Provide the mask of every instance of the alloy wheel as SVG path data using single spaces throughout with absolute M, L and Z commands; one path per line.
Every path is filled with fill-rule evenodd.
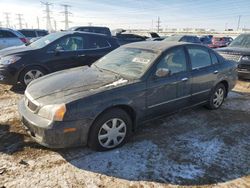
M 216 108 L 221 107 L 219 106 L 223 103 L 225 95 L 224 92 L 225 91 L 221 88 L 220 88 L 215 92 L 213 100 L 213 103 Z
M 24 81 L 25 85 L 27 85 L 32 81 L 38 78 L 43 76 L 44 74 L 39 70 L 31 70 L 27 72 L 24 77 Z

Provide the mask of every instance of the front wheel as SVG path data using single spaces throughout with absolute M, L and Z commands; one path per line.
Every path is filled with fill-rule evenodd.
M 214 110 L 212 109 L 216 109 L 221 108 L 219 107 L 223 104 L 226 94 L 226 90 L 224 85 L 222 84 L 218 84 L 214 89 L 212 92 L 211 96 L 210 94 L 209 102 L 207 106 L 208 108 Z
M 24 87 L 25 87 L 32 81 L 45 75 L 45 70 L 39 67 L 32 67 L 25 69 L 20 75 L 20 76 L 19 80 Z
M 128 140 L 131 130 L 132 123 L 131 119 L 128 114 L 124 111 L 118 108 L 117 108 L 110 110 L 105 113 L 98 118 L 93 124 L 89 135 L 88 144 L 91 149 L 99 151 L 104 151 L 116 148 L 121 146 Z

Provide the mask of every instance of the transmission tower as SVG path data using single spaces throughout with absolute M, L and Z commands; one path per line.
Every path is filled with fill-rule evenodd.
M 16 14 L 17 16 L 19 27 L 19 29 L 22 29 L 23 23 L 22 24 L 23 18 L 23 14 Z
M 65 24 L 65 29 L 66 31 L 69 27 L 69 23 L 71 23 L 69 20 L 69 15 L 72 14 L 72 13 L 68 11 L 69 7 L 72 7 L 69 5 L 63 4 L 60 6 L 64 7 L 64 11 L 62 13 L 64 14 L 65 20 L 63 21 Z
M 157 32 L 159 32 L 161 27 L 160 23 L 161 25 L 160 17 L 158 17 L 157 22 L 157 26 L 156 24 L 157 30 Z
M 6 27 L 9 28 L 10 28 L 10 13 L 6 12 L 3 14 L 5 15 L 6 23 Z
M 38 15 L 37 18 L 37 28 L 40 29 L 40 21 Z
M 47 30 L 50 32 L 53 30 L 51 22 L 52 17 L 50 15 L 51 11 L 50 10 L 50 6 L 53 4 L 46 2 L 41 2 L 43 6 L 44 5 L 45 6 L 45 10 L 44 11 L 46 15 L 46 20 Z

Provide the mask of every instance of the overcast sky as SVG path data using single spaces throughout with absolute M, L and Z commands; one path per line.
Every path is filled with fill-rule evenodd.
M 226 29 L 224 27 L 236 29 L 239 15 L 241 15 L 241 23 L 240 27 L 250 28 L 250 0 L 64 0 L 52 0 L 48 1 L 54 5 L 51 8 L 53 20 L 52 19 L 53 26 L 56 19 L 57 29 L 64 29 L 63 20 L 64 18 L 62 14 L 63 8 L 59 5 L 64 4 L 68 4 L 72 6 L 69 10 L 73 13 L 70 17 L 70 26 L 81 25 L 86 25 L 91 22 L 94 25 L 103 25 L 111 27 L 112 29 L 119 28 L 127 28 L 145 29 L 156 28 L 156 21 L 158 16 L 161 18 L 161 28 L 184 28 L 188 27 L 195 28 L 213 28 L 219 30 Z M 37 27 L 37 15 L 40 20 L 40 27 L 46 28 L 45 15 L 43 11 L 45 7 L 41 4 L 39 0 L 0 0 L 0 21 L 4 27 L 6 23 L 5 21 L 4 12 L 9 12 L 11 13 L 10 17 L 11 25 L 16 25 L 18 28 L 18 23 L 16 14 L 20 13 L 23 14 L 24 21 L 23 22 L 28 24 L 28 27 Z

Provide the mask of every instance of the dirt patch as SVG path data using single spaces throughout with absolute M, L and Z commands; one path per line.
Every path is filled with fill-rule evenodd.
M 121 148 L 104 153 L 94 152 L 86 148 L 78 148 L 59 150 L 49 150 L 37 144 L 27 135 L 20 122 L 17 111 L 17 104 L 22 92 L 11 91 L 9 87 L 0 85 L 0 186 L 11 187 L 131 187 L 181 187 L 187 185 L 191 187 L 250 187 L 250 181 L 250 115 L 250 90 L 249 83 L 240 81 L 234 90 L 229 95 L 221 109 L 214 111 L 210 111 L 202 107 L 186 110 L 170 116 L 150 122 L 140 128 L 127 144 Z

